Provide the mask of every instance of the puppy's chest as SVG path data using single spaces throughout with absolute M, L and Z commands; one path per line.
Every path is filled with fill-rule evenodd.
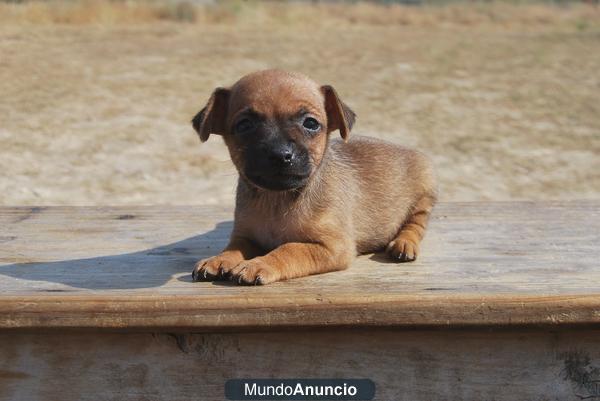
M 254 222 L 247 227 L 250 235 L 255 242 L 267 251 L 270 251 L 285 243 L 292 242 L 301 242 L 307 240 L 307 236 L 305 224 L 306 220 L 300 213 L 289 212 L 284 214 L 273 212 L 271 213 L 260 213 L 255 215 L 250 219 Z

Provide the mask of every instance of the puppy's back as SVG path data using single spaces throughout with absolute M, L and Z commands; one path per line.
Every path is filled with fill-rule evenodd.
M 430 162 L 422 153 L 379 139 L 355 135 L 346 142 L 336 138 L 331 141 L 331 156 L 336 162 L 338 168 L 342 168 L 347 175 L 346 180 L 350 180 L 359 191 L 344 191 L 342 187 L 339 192 L 352 207 L 353 225 L 358 252 L 362 253 L 380 250 L 396 235 L 416 202 L 424 196 L 436 197 L 434 178 Z M 337 185 L 344 186 L 343 181 Z

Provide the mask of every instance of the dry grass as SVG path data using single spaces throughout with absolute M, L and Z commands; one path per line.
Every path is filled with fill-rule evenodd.
M 0 23 L 65 24 L 75 25 L 92 24 L 110 25 L 151 23 L 159 21 L 173 21 L 195 23 L 201 25 L 222 25 L 241 24 L 257 26 L 304 27 L 320 24 L 340 24 L 420 26 L 425 27 L 489 26 L 530 28 L 540 26 L 576 25 L 585 28 L 598 22 L 598 9 L 585 4 L 573 3 L 559 8 L 537 3 L 512 4 L 499 2 L 483 3 L 452 3 L 442 6 L 426 6 L 418 7 L 395 4 L 385 6 L 372 2 L 340 3 L 318 3 L 310 5 L 299 3 L 225 1 L 201 6 L 188 1 L 132 1 L 85 0 L 81 1 L 27 1 L 23 3 L 0 3 Z
M 376 6 L 371 4 L 339 5 L 228 3 L 210 7 L 157 3 L 87 2 L 29 3 L 0 5 L 0 204 L 71 204 L 232 203 L 235 174 L 218 136 L 201 145 L 189 125 L 189 119 L 203 105 L 214 86 L 230 84 L 248 71 L 275 66 L 304 72 L 322 82 L 332 83 L 360 117 L 355 133 L 372 135 L 418 147 L 431 155 L 439 172 L 443 200 L 579 198 L 600 197 L 600 10 L 580 4 L 564 8 L 536 5 L 479 4 L 421 8 Z

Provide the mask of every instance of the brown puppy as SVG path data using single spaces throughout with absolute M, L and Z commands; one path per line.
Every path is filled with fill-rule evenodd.
M 234 225 L 229 244 L 221 254 L 198 262 L 192 272 L 194 280 L 231 279 L 242 284 L 260 284 L 347 268 L 357 253 L 362 254 L 386 249 L 391 258 L 401 262 L 415 260 L 436 197 L 432 170 L 426 158 L 420 153 L 383 141 L 366 137 L 348 138 L 355 119 L 355 113 L 341 101 L 332 87 L 319 85 L 305 76 L 276 70 L 267 70 L 245 76 L 230 88 L 217 88 L 204 108 L 193 118 L 193 125 L 203 142 L 212 134 L 222 135 L 239 174 Z M 340 131 L 342 139 L 330 139 L 330 132 Z

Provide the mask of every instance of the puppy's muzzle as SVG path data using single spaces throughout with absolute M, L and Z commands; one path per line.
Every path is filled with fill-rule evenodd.
M 311 172 L 311 168 L 307 152 L 299 148 L 293 143 L 280 143 L 273 143 L 250 150 L 246 161 L 245 176 L 253 183 L 261 188 L 278 191 L 295 189 L 304 186 L 308 180 Z
M 291 168 L 296 158 L 296 155 L 294 150 L 290 144 L 283 144 L 267 150 L 269 154 L 268 158 L 273 166 L 278 166 L 284 168 Z

